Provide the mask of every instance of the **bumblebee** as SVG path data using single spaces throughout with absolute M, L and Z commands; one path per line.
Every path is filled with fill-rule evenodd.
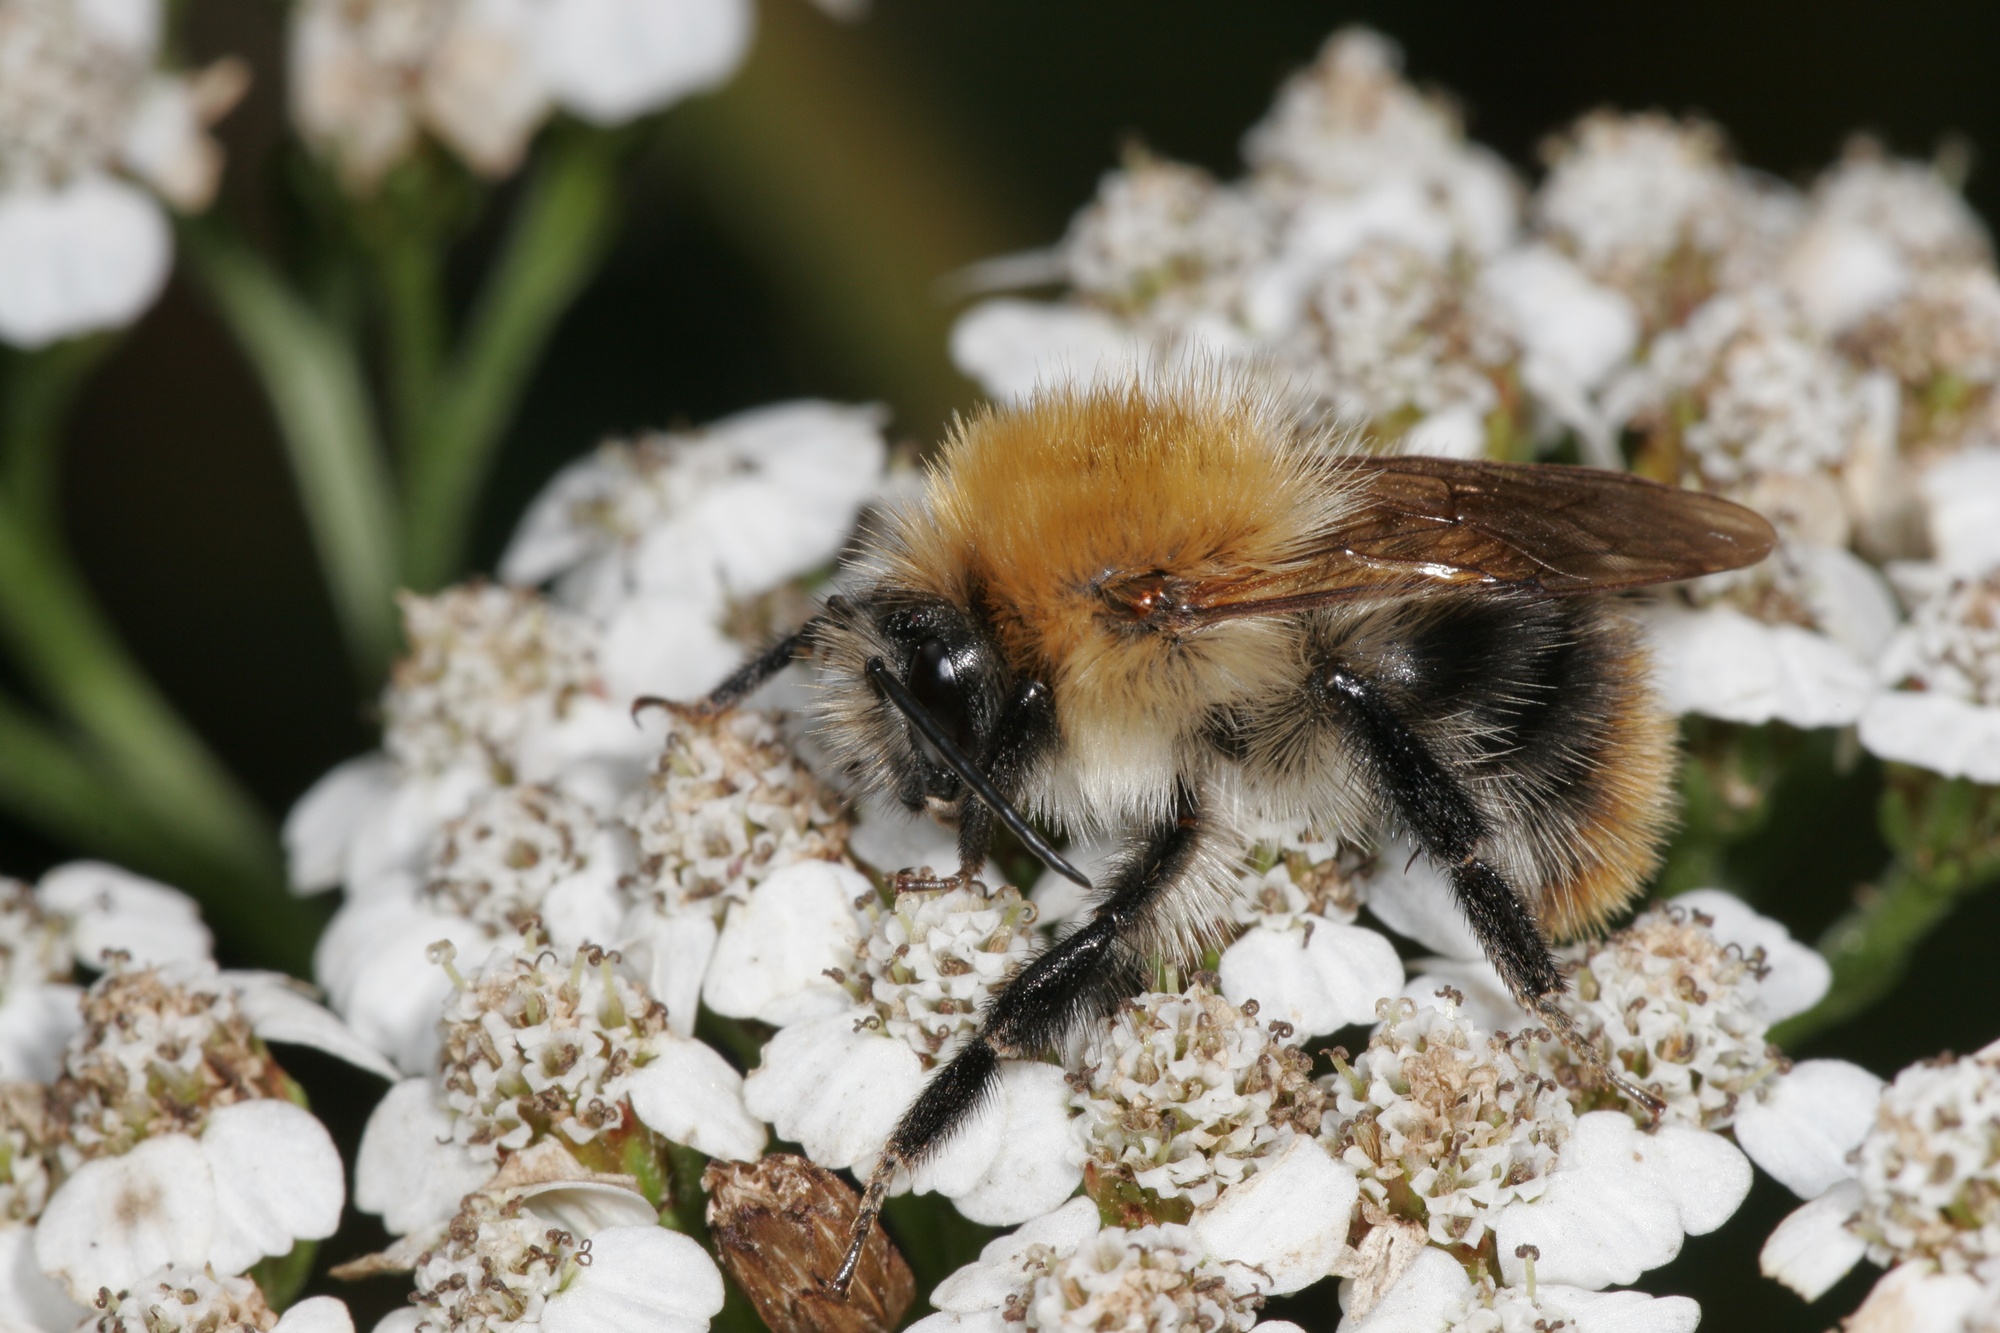
M 920 1162 L 976 1110 L 1004 1059 L 1056 1049 L 1142 988 L 1156 960 L 1186 963 L 1218 939 L 1249 828 L 1288 823 L 1355 840 L 1396 827 L 1441 868 L 1486 953 L 1514 995 L 1624 1093 L 1657 1114 L 1660 1100 L 1603 1059 L 1554 1002 L 1566 986 L 1549 940 L 1595 929 L 1633 898 L 1654 869 L 1670 815 L 1674 728 L 1651 694 L 1642 644 L 1605 594 L 1745 566 L 1768 554 L 1775 534 L 1760 515 L 1722 499 L 1598 469 L 1346 453 L 1267 392 L 1217 375 L 1191 374 L 1045 392 L 1020 407 L 986 409 L 957 423 L 929 470 L 922 494 L 864 541 L 819 616 L 732 675 L 702 707 L 725 708 L 800 655 L 815 659 L 822 740 L 855 785 L 957 824 L 962 878 L 981 868 L 998 822 L 1052 868 L 1093 890 L 1091 915 L 1023 966 L 989 1001 L 976 1033 L 936 1074 L 893 1131 L 870 1181 L 847 1261 L 828 1285 L 842 1293 L 895 1170 Z M 1038 830 L 1114 837 L 1124 849 L 1093 887 Z

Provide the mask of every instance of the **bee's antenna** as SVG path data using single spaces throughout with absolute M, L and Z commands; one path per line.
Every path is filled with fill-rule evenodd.
M 1089 891 L 1095 891 L 1091 881 L 1059 854 L 1042 836 L 1032 828 L 1004 795 L 985 777 L 879 656 L 866 663 L 866 673 L 894 706 L 904 714 L 954 772 L 1031 853 L 1052 870 Z

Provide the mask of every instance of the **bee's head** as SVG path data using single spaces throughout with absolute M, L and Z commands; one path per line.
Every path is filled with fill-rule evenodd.
M 1007 675 L 991 637 L 965 609 L 941 598 L 879 584 L 831 599 L 814 632 L 822 736 L 842 768 L 863 788 L 892 796 L 911 809 L 955 816 L 966 795 L 966 786 L 910 713 L 889 697 L 898 685 L 961 754 L 977 763 L 986 755 L 1006 697 Z

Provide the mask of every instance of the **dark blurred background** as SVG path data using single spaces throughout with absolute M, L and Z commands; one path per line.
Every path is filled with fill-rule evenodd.
M 1597 105 L 1702 112 L 1723 124 L 1746 163 L 1804 183 L 1858 130 L 1918 157 L 1960 140 L 1974 149 L 1970 197 L 1986 218 L 2000 217 L 2000 165 L 1986 170 L 1979 151 L 2000 155 L 2000 7 L 1971 3 L 1312 4 L 1278 0 L 1252 5 L 1159 0 L 879 0 L 862 23 L 838 25 L 798 0 L 765 0 L 754 54 L 730 87 L 667 113 L 658 145 L 629 174 L 622 239 L 535 378 L 486 496 L 475 562 L 489 568 L 521 508 L 553 470 L 609 433 L 693 422 L 795 394 L 887 402 L 899 434 L 923 442 L 976 394 L 943 355 L 953 308 L 939 280 L 970 260 L 1053 242 L 1128 140 L 1234 176 L 1240 134 L 1263 113 L 1277 84 L 1341 24 L 1369 22 L 1403 43 L 1411 76 L 1457 97 L 1473 135 L 1532 173 L 1541 137 Z M 69 532 L 97 592 L 152 675 L 276 816 L 325 768 L 374 744 L 369 704 L 350 675 L 265 404 L 226 336 L 189 285 L 177 283 L 91 384 L 71 429 L 64 481 Z M 1972 1049 L 1995 1032 L 1992 943 L 2000 937 L 2000 897 L 1985 895 L 1932 940 L 1892 999 L 1802 1054 L 1837 1053 L 1885 1073 L 1943 1048 Z M 1732 864 L 1758 883 L 1760 904 L 1811 940 L 1880 862 L 1872 829 L 1875 776 L 1864 767 L 1839 782 L 1813 776 L 1785 786 L 1769 831 Z M 267 0 L 191 0 L 188 55 L 246 54 L 258 78 L 251 98 L 222 127 L 231 155 L 224 207 L 252 228 L 271 215 L 284 113 L 281 9 Z M 1853 1307 L 1871 1268 L 1811 1308 L 1755 1274 L 1756 1246 L 1793 1200 L 1762 1179 L 1742 1214 L 1643 1285 L 1698 1297 L 1709 1329 L 1821 1329 Z M 0 869 L 30 876 L 66 852 L 17 827 L 0 826 Z M 349 1149 L 363 1112 L 328 1067 L 300 1061 Z M 498 228 L 473 233 L 458 260 L 472 274 Z M 1331 1329 L 1325 1310 L 1285 1312 Z M 335 1259 L 367 1239 L 342 1233 Z

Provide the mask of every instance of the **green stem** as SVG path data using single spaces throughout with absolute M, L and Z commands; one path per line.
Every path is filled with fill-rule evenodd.
M 557 323 L 593 272 L 611 234 L 616 198 L 615 171 L 624 138 L 578 127 L 561 127 L 549 136 L 546 153 L 527 189 L 500 256 L 470 317 L 461 349 L 439 383 L 436 400 L 422 430 L 408 443 L 403 573 L 410 587 L 432 589 L 455 576 L 462 561 L 477 498 L 504 428 L 513 415 L 533 368 Z
M 85 746 L 9 700 L 0 697 L 0 806 L 46 833 L 88 852 L 168 874 L 198 873 L 194 860 L 168 844 L 153 825 L 153 813 L 134 803 L 112 775 L 85 753 Z
M 1906 974 L 1916 949 L 1968 895 L 2000 879 L 2000 791 L 1912 769 L 1892 767 L 1882 809 L 1883 831 L 1897 851 L 1897 860 L 1881 884 L 1862 893 L 1855 907 L 1838 920 L 1823 937 L 1819 947 L 1834 971 L 1827 996 L 1813 1009 L 1773 1029 L 1772 1040 L 1788 1049 L 1862 1012 L 1889 993 Z
M 83 734 L 80 746 L 9 705 L 0 721 L 6 760 L 0 764 L 0 799 L 50 832 L 178 878 L 242 939 L 256 938 L 274 965 L 297 967 L 309 962 L 310 915 L 282 890 L 281 861 L 269 826 L 257 807 L 147 679 L 100 611 L 60 540 L 54 480 L 61 421 L 95 353 L 64 348 L 20 358 L 10 368 L 0 459 L 5 461 L 5 485 L 0 487 L 0 631 L 25 677 Z
M 432 238 L 406 226 L 387 238 L 374 257 L 386 315 L 387 355 L 385 369 L 393 409 L 396 439 L 406 450 L 421 438 L 438 386 L 448 334 L 444 300 L 441 255 Z
M 352 657 L 364 681 L 371 685 L 381 678 L 394 652 L 398 633 L 394 600 L 396 559 L 393 491 L 372 416 L 365 379 L 351 348 L 332 327 L 289 291 L 267 264 L 245 245 L 210 227 L 185 227 L 185 247 L 269 397 Z

